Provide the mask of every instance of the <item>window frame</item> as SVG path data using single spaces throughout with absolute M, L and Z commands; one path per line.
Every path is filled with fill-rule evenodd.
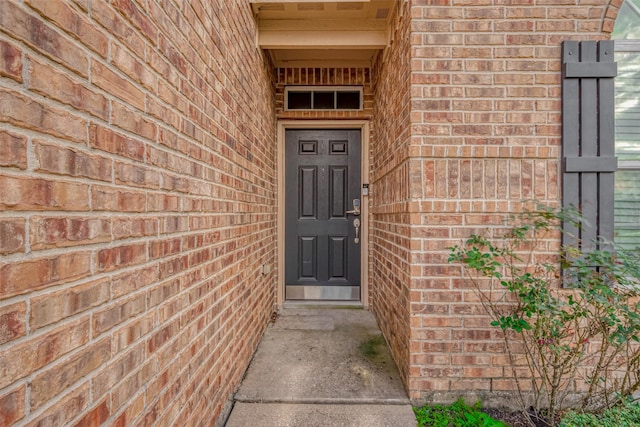
M 613 39 L 614 43 L 614 58 L 616 53 L 635 53 L 640 55 L 640 39 Z M 628 171 L 640 173 L 640 160 L 625 160 L 618 157 L 618 162 L 617 171 Z M 614 243 L 616 240 L 616 234 L 617 234 L 615 217 L 614 219 Z M 616 146 L 616 156 L 617 154 L 617 144 Z M 617 143 L 616 139 L 615 143 Z
M 614 53 L 622 52 L 627 53 L 636 53 L 640 56 L 640 40 L 614 39 Z M 640 170 L 640 160 L 628 160 L 618 159 L 618 170 Z
M 364 107 L 363 86 L 359 85 L 333 86 L 327 86 L 315 85 L 307 86 L 290 85 L 285 87 L 284 94 L 284 110 L 288 112 L 305 111 L 323 111 L 327 112 L 332 111 L 363 111 Z M 311 92 L 311 108 L 301 108 L 289 109 L 289 92 Z M 343 108 L 337 108 L 337 97 L 339 92 L 359 92 L 359 108 L 353 108 L 349 109 Z M 313 108 L 314 96 L 314 92 L 333 92 L 334 102 L 334 108 Z

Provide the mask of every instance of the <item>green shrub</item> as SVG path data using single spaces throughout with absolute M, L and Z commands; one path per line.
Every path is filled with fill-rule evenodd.
M 414 409 L 419 427 L 505 427 L 505 424 L 492 418 L 481 410 L 481 405 L 478 401 L 473 407 L 467 406 L 462 398 L 449 405 L 441 405 L 437 404 L 432 406 L 428 405 Z
M 604 426 L 613 427 L 635 427 L 640 425 L 640 403 L 637 402 L 623 401 L 623 403 L 607 410 L 599 414 L 589 414 L 572 412 L 566 415 L 560 422 L 559 427 L 600 427 Z
M 516 395 L 524 414 L 531 405 L 534 414 L 544 417 L 553 426 L 558 415 L 575 405 L 571 398 L 577 384 L 587 384 L 578 407 L 584 412 L 598 412 L 616 405 L 623 397 L 632 395 L 640 389 L 640 251 L 616 250 L 612 242 L 593 242 L 594 250 L 583 252 L 580 247 L 564 246 L 558 250 L 547 249 L 560 238 L 563 222 L 579 227 L 583 222 L 578 212 L 541 207 L 538 211 L 513 216 L 505 228 L 488 229 L 486 235 L 473 235 L 462 244 L 451 248 L 450 262 L 463 264 L 466 275 L 495 326 L 501 329 L 516 386 Z M 525 369 L 516 369 L 524 363 Z

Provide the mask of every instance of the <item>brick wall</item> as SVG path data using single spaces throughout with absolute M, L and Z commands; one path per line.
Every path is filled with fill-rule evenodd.
M 523 209 L 523 200 L 534 199 L 552 205 L 560 202 L 559 171 L 560 141 L 560 43 L 566 39 L 606 39 L 621 1 L 609 2 L 603 0 L 504 2 L 489 0 L 413 0 L 411 10 L 411 140 L 406 162 L 408 168 L 410 241 L 411 276 L 410 281 L 411 321 L 409 393 L 412 398 L 419 400 L 451 400 L 463 394 L 488 400 L 513 389 L 499 332 L 491 327 L 476 296 L 463 279 L 460 268 L 447 264 L 448 248 L 470 234 L 488 229 L 490 234 L 500 229 L 508 215 Z M 557 240 L 549 242 L 549 251 L 559 244 Z
M 255 45 L 255 29 L 250 7 L 246 2 L 99 0 L 7 0 L 0 5 L 0 424 L 83 425 L 103 423 L 111 425 L 151 424 L 210 425 L 221 415 L 255 348 L 275 303 L 275 276 L 261 274 L 261 264 L 275 266 L 275 105 L 270 68 Z
M 403 380 L 408 383 L 410 376 L 410 357 L 409 353 L 410 329 L 409 294 L 412 270 L 409 205 L 412 196 L 410 192 L 410 177 L 411 163 L 409 147 L 411 134 L 410 101 L 410 11 L 407 3 L 401 3 L 392 20 L 392 41 L 390 47 L 378 57 L 374 66 L 374 101 L 373 136 L 371 146 L 371 176 L 372 190 L 370 198 L 372 217 L 370 236 L 371 256 L 370 296 L 371 307 L 389 344 Z
M 300 119 L 337 120 L 341 119 L 360 120 L 370 119 L 372 115 L 373 99 L 370 68 L 351 68 L 277 68 L 275 72 L 275 89 L 276 111 L 278 119 Z M 285 111 L 285 90 L 286 86 L 361 86 L 363 90 L 363 107 L 361 111 L 338 111 L 324 110 L 306 111 L 302 110 L 298 111 Z

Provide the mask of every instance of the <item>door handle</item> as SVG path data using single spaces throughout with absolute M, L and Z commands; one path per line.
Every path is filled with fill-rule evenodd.
M 360 214 L 360 199 L 353 199 L 353 206 L 354 208 L 355 209 L 346 211 L 347 214 L 354 214 L 355 216 L 359 216 Z
M 353 222 L 353 225 L 355 229 L 355 234 L 354 243 L 357 244 L 358 244 L 360 239 L 359 237 L 359 233 L 361 222 L 359 218 L 355 218 Z

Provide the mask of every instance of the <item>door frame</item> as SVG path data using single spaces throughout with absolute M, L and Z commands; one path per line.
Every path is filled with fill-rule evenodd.
M 285 177 L 285 132 L 289 129 L 359 129 L 361 133 L 361 181 L 364 185 L 370 182 L 369 165 L 369 149 L 370 133 L 368 120 L 278 120 L 277 125 L 277 238 L 276 242 L 277 252 L 277 307 L 283 307 L 285 300 Z M 361 282 L 360 303 L 364 308 L 368 308 L 369 246 L 369 197 L 363 195 L 361 205 Z M 313 301 L 314 305 L 324 304 L 324 301 Z M 328 305 L 337 303 L 329 300 Z

